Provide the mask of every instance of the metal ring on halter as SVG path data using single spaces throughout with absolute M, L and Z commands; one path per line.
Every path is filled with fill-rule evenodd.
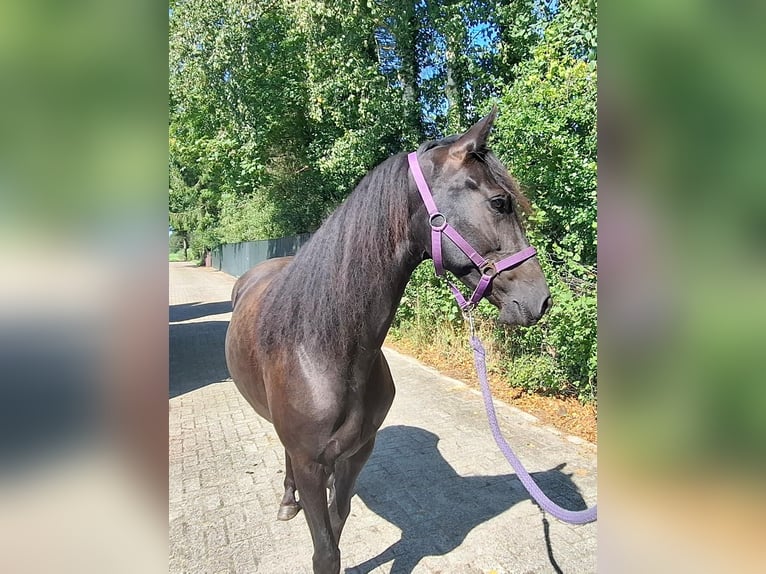
M 488 262 L 483 266 L 482 266 L 480 270 L 483 275 L 494 279 L 498 272 L 493 262 Z
M 434 231 L 441 231 L 447 227 L 447 221 L 445 216 L 438 211 L 430 216 L 429 220 L 429 224 Z M 436 218 L 442 218 L 442 224 L 436 224 L 435 221 Z

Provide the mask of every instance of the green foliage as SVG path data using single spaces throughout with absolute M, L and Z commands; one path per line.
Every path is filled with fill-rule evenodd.
M 451 1 L 420 3 L 405 1 L 278 0 L 263 4 L 237 0 L 187 0 L 170 2 L 170 223 L 174 229 L 192 233 L 209 248 L 222 241 L 253 239 L 314 230 L 368 170 L 391 154 L 415 147 L 426 136 L 439 137 L 473 122 L 487 98 L 496 95 L 537 39 L 531 0 L 516 3 Z
M 435 276 L 433 263 L 429 260 L 416 268 L 406 288 L 397 313 L 395 326 L 401 329 L 414 329 L 420 331 L 431 331 L 433 325 L 442 324 L 446 321 L 454 326 L 458 324 L 461 318 L 460 312 L 451 294 L 443 280 Z
M 314 230 L 368 170 L 391 154 L 416 144 L 420 131 L 406 111 L 401 86 L 392 86 L 380 72 L 381 58 L 375 39 L 375 30 L 387 25 L 388 7 L 365 2 L 342 2 L 335 0 L 279 0 L 259 7 L 243 0 L 188 0 L 171 4 L 170 79 L 171 120 L 170 125 L 170 216 L 172 228 L 193 232 L 204 249 L 223 242 L 265 238 Z
M 546 354 L 529 354 L 521 355 L 505 362 L 505 371 L 510 384 L 524 389 L 528 392 L 554 396 L 559 396 L 567 393 L 567 381 L 556 361 L 550 356 Z
M 169 252 L 172 253 L 174 252 L 183 251 L 184 245 L 184 237 L 177 232 L 173 232 L 169 237 Z
M 555 47 L 544 43 L 533 51 L 533 59 L 520 65 L 517 80 L 501 99 L 502 115 L 498 120 L 495 138 L 497 151 L 520 182 L 534 205 L 532 236 L 536 245 L 543 244 L 550 255 L 567 264 L 570 271 L 581 277 L 585 272 L 579 266 L 595 266 L 597 248 L 596 215 L 597 136 L 596 131 L 596 72 L 584 62 L 565 54 L 558 54 Z
M 525 330 L 514 330 L 505 342 L 512 364 L 527 357 L 544 357 L 547 362 L 555 366 L 544 388 L 575 397 L 584 402 L 594 401 L 596 397 L 597 365 L 597 303 L 595 292 L 578 294 L 557 275 L 549 276 L 549 285 L 554 303 L 553 307 L 536 326 Z M 539 386 L 535 379 L 527 380 L 522 378 L 513 380 L 514 385 L 534 389 Z
M 170 33 L 170 158 L 171 162 L 170 199 L 171 226 L 193 232 L 197 248 L 206 249 L 220 243 L 224 235 L 230 241 L 241 229 L 264 238 L 270 226 L 249 228 L 254 207 L 275 203 L 273 195 L 289 181 L 292 190 L 299 188 L 305 164 L 306 137 L 303 110 L 305 106 L 301 57 L 303 46 L 284 3 L 276 2 L 262 9 L 242 0 L 216 1 L 188 0 L 171 4 Z M 293 221 L 290 216 L 273 224 L 279 229 L 301 227 L 306 223 Z M 272 208 L 271 217 L 277 220 L 290 210 Z M 246 210 L 238 208 L 251 203 L 253 208 Z

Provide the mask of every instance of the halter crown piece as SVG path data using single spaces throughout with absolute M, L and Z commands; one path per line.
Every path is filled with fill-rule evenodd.
M 461 310 L 467 311 L 473 308 L 482 298 L 496 275 L 505 270 L 515 267 L 536 254 L 536 249 L 530 246 L 512 255 L 493 263 L 484 258 L 463 238 L 457 230 L 448 223 L 445 216 L 439 212 L 419 164 L 416 152 L 408 153 L 409 166 L 421 197 L 429 215 L 429 224 L 431 228 L 431 254 L 437 276 L 444 276 L 444 270 L 442 254 L 442 236 L 446 235 L 473 263 L 481 272 L 481 279 L 468 301 L 453 283 L 448 281 L 449 286 Z

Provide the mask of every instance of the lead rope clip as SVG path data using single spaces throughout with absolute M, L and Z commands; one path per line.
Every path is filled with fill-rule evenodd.
M 473 317 L 472 313 L 474 308 L 472 306 L 463 310 L 463 314 L 464 320 L 468 321 L 470 332 L 470 336 L 473 338 L 475 335 L 475 329 Z

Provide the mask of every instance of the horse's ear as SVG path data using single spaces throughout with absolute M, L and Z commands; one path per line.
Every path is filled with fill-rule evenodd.
M 498 106 L 494 105 L 489 114 L 477 122 L 463 134 L 451 145 L 450 152 L 451 156 L 461 161 L 465 159 L 469 154 L 483 150 L 486 146 L 486 142 L 498 112 Z

